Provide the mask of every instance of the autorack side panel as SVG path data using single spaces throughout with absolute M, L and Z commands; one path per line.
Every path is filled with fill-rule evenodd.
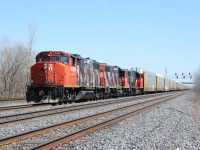
M 177 90 L 177 83 L 178 82 L 174 81 L 174 90 Z
M 165 91 L 169 91 L 170 87 L 170 80 L 166 78 L 165 77 L 164 82 Z
M 182 83 L 179 83 L 179 90 L 182 90 L 183 86 Z
M 155 92 L 156 90 L 156 74 L 145 71 L 144 74 L 144 92 Z
M 176 90 L 179 90 L 179 82 L 176 82 Z
M 163 89 L 165 88 L 164 85 L 164 77 L 161 76 L 157 74 L 156 77 L 156 91 L 160 92 L 165 90 Z
M 170 91 L 173 91 L 174 89 L 174 81 L 172 80 L 170 80 Z
M 180 84 L 180 82 L 177 82 L 177 90 L 180 90 L 181 89 Z

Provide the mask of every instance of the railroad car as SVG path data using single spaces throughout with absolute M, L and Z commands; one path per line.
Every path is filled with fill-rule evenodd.
M 170 82 L 170 86 L 168 87 L 170 87 L 170 91 L 173 91 L 174 89 L 174 81 L 172 80 L 168 81 Z
M 125 96 L 155 92 L 160 92 L 168 90 L 181 90 L 181 83 L 178 84 L 171 80 L 164 79 L 164 77 L 159 76 L 154 73 L 152 73 L 145 71 L 140 68 L 132 69 L 130 70 L 121 68 L 118 66 L 111 66 L 104 63 L 100 63 L 95 60 L 88 58 L 84 58 L 77 54 L 71 54 L 61 51 L 43 51 L 36 55 L 36 62 L 31 68 L 30 83 L 27 87 L 26 96 L 27 102 L 44 103 L 63 103 L 75 101 L 83 99 L 102 99 L 114 97 Z M 169 82 L 169 85 L 166 83 Z
M 155 73 L 147 72 L 149 71 L 144 71 L 144 93 L 149 93 L 156 92 L 156 74 Z
M 164 84 L 165 90 L 163 91 L 169 91 L 170 89 L 170 80 L 168 78 L 164 78 Z
M 176 81 L 174 81 L 174 89 L 175 91 L 178 90 L 178 85 Z
M 165 88 L 164 77 L 158 74 L 156 74 L 156 92 L 161 92 L 165 91 Z

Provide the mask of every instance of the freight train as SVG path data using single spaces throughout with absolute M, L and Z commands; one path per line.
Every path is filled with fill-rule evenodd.
M 187 88 L 186 86 L 182 84 L 177 82 L 163 77 L 157 74 L 142 70 L 141 68 L 137 68 L 134 70 L 123 69 L 118 66 L 111 66 L 104 63 L 100 63 L 95 60 L 88 58 L 84 58 L 77 54 L 71 54 L 61 51 L 43 51 L 36 55 L 36 62 L 31 68 L 30 84 L 27 86 L 26 97 L 27 102 L 42 103 L 63 103 L 72 102 L 84 99 L 101 99 L 117 97 L 126 96 L 132 96 L 138 94 L 144 94 L 149 93 L 169 91 L 178 90 L 183 90 Z

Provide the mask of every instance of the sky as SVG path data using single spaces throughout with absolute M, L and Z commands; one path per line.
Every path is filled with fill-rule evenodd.
M 106 63 L 110 65 L 117 65 L 125 69 L 129 69 L 133 67 L 141 67 L 149 71 L 164 75 L 167 68 L 167 76 L 173 78 L 175 73 L 181 76 L 183 72 L 186 76 L 189 72 L 192 74 L 199 70 L 200 64 L 200 1 L 198 0 L 119 0 L 16 0 L 0 0 L 0 38 L 8 38 L 17 42 L 26 42 L 28 38 L 28 25 L 31 24 L 35 29 L 35 40 L 34 49 L 36 53 L 46 50 L 60 50 L 74 54 L 79 54 L 83 57 L 89 57 L 102 63 Z

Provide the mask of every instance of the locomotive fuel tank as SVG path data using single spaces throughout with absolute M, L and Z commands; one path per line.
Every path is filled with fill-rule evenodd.
M 94 96 L 94 91 L 80 91 L 76 97 L 76 100 L 87 99 L 92 99 Z

